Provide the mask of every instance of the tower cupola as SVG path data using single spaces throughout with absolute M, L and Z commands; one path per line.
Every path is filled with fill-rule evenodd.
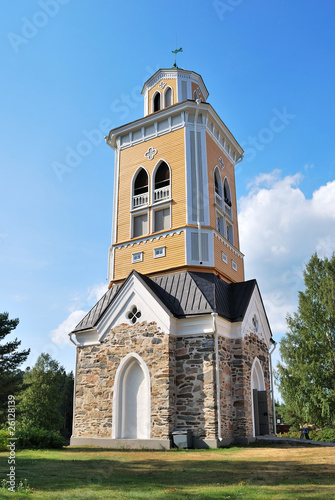
M 205 102 L 209 94 L 201 76 L 197 73 L 179 68 L 173 68 L 169 69 L 160 69 L 145 82 L 142 91 L 144 98 L 144 116 L 163 109 L 175 104 L 188 100 L 193 100 L 200 99 Z

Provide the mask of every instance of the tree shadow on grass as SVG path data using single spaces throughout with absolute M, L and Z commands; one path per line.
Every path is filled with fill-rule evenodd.
M 218 496 L 219 492 L 240 485 L 243 490 L 243 484 L 259 488 L 280 486 L 285 489 L 294 486 L 304 488 L 305 496 L 311 499 L 320 499 L 320 487 L 330 488 L 334 483 L 334 471 L 330 464 L 303 464 L 297 461 L 284 462 L 241 460 L 230 460 L 228 455 L 208 458 L 205 454 L 202 459 L 188 458 L 186 452 L 184 456 L 176 455 L 175 461 L 172 452 L 167 459 L 145 458 L 139 451 L 137 459 L 129 459 L 127 452 L 123 455 L 125 459 L 120 459 L 119 453 L 110 453 L 110 458 L 86 458 L 71 459 L 65 449 L 64 460 L 37 456 L 33 458 L 21 455 L 17 456 L 16 473 L 17 480 L 27 478 L 30 486 L 38 492 L 62 492 L 67 490 L 80 489 L 96 495 L 91 498 L 98 498 L 99 491 L 110 491 L 112 498 L 124 498 L 120 492 L 129 492 L 128 498 L 145 498 L 146 495 L 156 499 L 166 496 L 169 492 L 173 498 L 194 498 L 198 499 L 215 498 L 229 498 L 224 496 Z M 6 470 L 7 457 L 0 457 L 1 471 Z M 103 450 L 86 448 L 80 450 L 86 454 Z M 211 497 L 200 489 L 214 487 Z M 243 494 L 231 491 L 228 497 L 232 499 Z M 197 490 L 188 497 L 191 488 Z

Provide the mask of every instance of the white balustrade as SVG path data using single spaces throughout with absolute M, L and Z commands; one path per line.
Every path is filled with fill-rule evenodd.
M 157 202 L 166 199 L 170 198 L 170 186 L 167 186 L 157 189 L 154 190 L 154 202 Z
M 232 217 L 232 210 L 231 206 L 230 206 L 226 203 L 225 202 L 224 207 L 225 212 L 231 219 Z
M 215 193 L 215 203 L 221 207 L 222 207 L 222 198 L 216 191 Z
M 142 193 L 142 194 L 134 196 L 133 197 L 133 208 L 135 208 L 148 204 L 148 193 Z

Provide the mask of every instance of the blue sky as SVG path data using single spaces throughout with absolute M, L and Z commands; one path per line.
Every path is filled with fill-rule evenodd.
M 169 1 L 166 7 L 157 1 L 69 0 L 0 0 L 1 60 L 0 99 L 0 163 L 1 167 L 0 234 L 1 310 L 21 319 L 16 332 L 24 347 L 33 349 L 28 364 L 33 365 L 41 352 L 47 351 L 69 370 L 74 368 L 75 348 L 64 341 L 66 332 L 95 302 L 107 285 L 107 252 L 110 242 L 112 211 L 114 154 L 102 139 L 110 129 L 143 116 L 143 101 L 140 92 L 144 81 L 160 67 L 171 67 L 174 60 L 171 50 L 182 45 L 183 53 L 178 55 L 178 66 L 201 73 L 210 94 L 209 101 L 246 151 L 245 160 L 236 170 L 237 194 L 239 201 L 241 249 L 245 254 L 246 277 L 258 280 L 276 340 L 285 332 L 285 314 L 296 310 L 297 291 L 303 287 L 302 268 L 314 251 L 329 256 L 335 247 L 335 156 L 333 144 L 335 109 L 335 46 L 334 29 L 335 3 L 331 0 L 275 0 Z

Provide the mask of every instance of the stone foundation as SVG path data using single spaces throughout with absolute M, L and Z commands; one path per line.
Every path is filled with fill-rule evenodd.
M 218 335 L 219 353 L 221 435 L 222 441 L 219 441 L 218 428 L 215 353 L 215 339 L 213 333 L 202 335 L 189 335 L 176 338 L 161 331 L 154 322 L 131 325 L 123 324 L 110 331 L 100 345 L 77 347 L 77 369 L 75 385 L 74 429 L 71 444 L 88 444 L 111 447 L 128 446 L 128 441 L 136 447 L 150 448 L 147 441 L 152 441 L 152 446 L 160 446 L 169 447 L 171 435 L 173 431 L 190 429 L 193 433 L 196 446 L 202 447 L 227 445 L 237 438 L 249 438 L 253 436 L 251 381 L 251 370 L 254 359 L 258 358 L 263 370 L 268 399 L 269 426 L 272 430 L 272 406 L 270 398 L 270 390 L 268 352 L 265 342 L 253 332 L 249 332 L 243 339 L 229 339 Z M 151 421 L 150 440 L 126 440 L 112 439 L 113 407 L 113 397 L 115 374 L 122 360 L 128 353 L 135 353 L 143 359 L 149 369 L 151 390 Z

